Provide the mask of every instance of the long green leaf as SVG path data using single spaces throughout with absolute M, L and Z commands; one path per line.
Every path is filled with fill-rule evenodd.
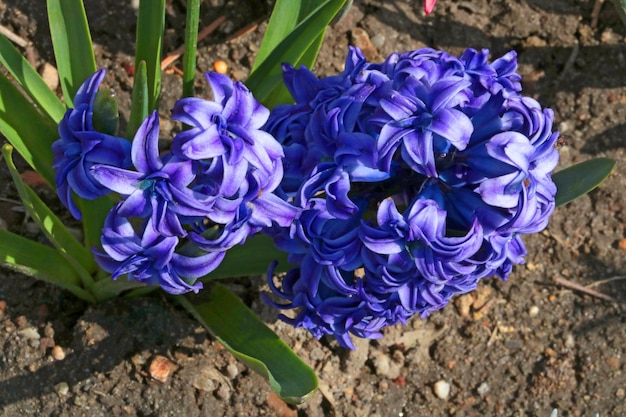
M 114 204 L 113 200 L 106 195 L 95 200 L 86 200 L 78 198 L 78 205 L 82 214 L 82 219 L 85 247 L 90 248 L 99 246 L 105 218 Z
M 288 254 L 276 248 L 271 239 L 267 236 L 258 234 L 246 240 L 245 244 L 229 249 L 224 259 L 218 268 L 207 276 L 208 279 L 216 279 L 263 275 L 267 274 L 270 264 L 275 261 L 278 262 L 275 273 L 285 272 L 290 268 L 294 266 L 287 261 Z
M 278 104 L 291 103 L 294 101 L 282 80 L 266 97 L 263 102 L 267 107 L 272 108 Z M 304 52 L 304 53 L 295 66 L 297 67 L 303 65 L 306 67 L 311 68 L 315 62 L 324 39 L 324 33 L 321 33 L 311 44 Z
M 135 72 L 132 95 L 131 108 L 131 112 L 126 132 L 126 137 L 132 140 L 139 127 L 149 113 L 149 98 L 146 61 L 140 61 L 138 66 L 135 68 Z
M 174 297 L 201 323 L 236 357 L 252 369 L 269 380 L 271 387 L 281 398 L 291 403 L 301 403 L 311 396 L 317 388 L 317 378 L 313 370 L 302 361 L 277 335 L 261 322 L 258 318 L 240 299 L 224 286 L 218 284 L 212 288 L 209 301 L 198 304 L 192 303 L 189 298 L 182 296 Z
M 50 29 L 55 56 L 61 84 L 65 100 L 69 107 L 73 107 L 73 99 L 80 85 L 97 70 L 92 42 L 84 7 L 82 0 L 47 0 L 47 6 Z
M 253 71 L 261 64 L 280 43 L 284 39 L 292 32 L 294 28 L 308 16 L 318 7 L 324 4 L 327 0 L 277 0 L 275 4 L 266 30 L 260 47 L 253 66 Z M 319 28 L 320 33 L 323 34 L 325 30 L 325 26 Z
M 53 249 L 10 232 L 0 229 L 0 264 L 10 269 L 55 285 L 68 290 L 76 296 L 88 302 L 95 302 L 95 298 L 88 292 L 81 287 L 81 280 L 72 266 L 60 253 Z
M 56 123 L 62 118 L 66 109 L 62 102 L 58 98 L 50 89 L 38 73 L 6 37 L 0 35 L 0 61 L 30 97 L 41 109 L 46 114 Z
M 147 70 L 148 100 L 149 111 L 155 110 L 158 106 L 158 99 L 160 94 L 161 84 L 161 66 L 162 42 L 165 20 L 165 0 L 141 0 L 137 19 L 136 42 L 135 68 L 139 67 L 141 61 L 145 61 Z
M 53 161 L 52 144 L 58 137 L 56 125 L 47 117 L 40 113 L 6 76 L 0 73 L 0 131 L 15 148 L 31 167 L 41 174 L 51 187 L 55 188 L 54 175 L 52 167 Z
M 589 192 L 595 188 L 605 180 L 614 168 L 616 163 L 614 160 L 607 158 L 595 158 L 575 165 L 553 174 L 552 178 L 557 187 L 556 202 L 556 207 L 565 204 Z
M 324 32 L 326 27 L 337 13 L 342 9 L 347 0 L 326 0 L 293 29 L 267 56 L 256 68 L 251 74 L 246 82 L 248 87 L 259 101 L 270 107 L 280 103 L 268 100 L 272 96 L 284 97 L 284 94 L 273 93 L 275 89 L 282 88 L 282 64 L 287 63 L 294 65 L 305 64 L 302 60 L 304 56 L 308 59 L 317 55 L 317 50 L 314 48 L 319 48 L 320 37 Z M 312 64 L 307 61 L 307 65 Z
M 139 291 L 139 290 L 146 294 L 159 288 L 160 287 L 153 286 L 149 287 L 144 284 L 137 281 L 131 280 L 124 277 L 114 280 L 112 279 L 110 275 L 107 275 L 106 279 L 102 279 L 95 283 L 92 289 L 92 292 L 95 296 L 98 302 L 119 296 L 123 292 L 132 290 Z
M 83 286 L 89 288 L 93 283 L 90 275 L 96 272 L 98 267 L 92 255 L 67 229 L 63 223 L 43 202 L 30 187 L 23 182 L 12 160 L 12 146 L 7 144 L 3 146 L 2 153 L 21 199 L 29 215 L 35 220 L 50 242 L 68 259 L 69 263 L 73 265 L 83 280 Z

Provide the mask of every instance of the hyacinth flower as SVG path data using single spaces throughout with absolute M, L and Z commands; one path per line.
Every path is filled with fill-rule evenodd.
M 182 294 L 190 291 L 197 292 L 203 287 L 202 282 L 195 280 L 214 270 L 223 259 L 225 252 L 215 252 L 196 257 L 188 257 L 175 252 L 180 239 L 175 236 L 166 236 L 158 232 L 151 219 L 146 222 L 141 235 L 137 234 L 127 218 L 119 215 L 119 208 L 111 211 L 107 217 L 103 228 L 101 242 L 104 252 L 94 251 L 97 261 L 103 269 L 111 274 L 112 279 L 116 279 L 123 275 L 128 275 L 130 279 L 149 285 L 158 285 L 170 294 Z
M 515 264 L 522 263 L 526 251 L 520 236 L 544 230 L 554 209 L 556 189 L 550 175 L 558 162 L 557 133 L 552 131 L 553 113 L 532 99 L 521 95 L 514 51 L 490 63 L 487 51 L 467 50 L 460 59 L 432 48 L 390 55 L 382 64 L 368 63 L 358 49 L 350 49 L 343 74 L 319 80 L 306 69 L 285 68 L 285 81 L 297 103 L 278 107 L 265 127 L 284 145 L 286 174 L 301 177 L 301 185 L 294 191 L 293 180 L 284 183 L 283 192 L 302 211 L 289 228 L 274 227 L 271 232 L 278 246 L 290 254 L 290 262 L 301 265 L 288 273 L 279 287 L 269 278 L 274 293 L 288 302 L 269 301 L 279 308 L 297 309 L 296 318 L 282 318 L 298 327 L 304 327 L 318 338 L 326 334 L 335 336 L 341 345 L 351 348 L 350 334 L 368 338 L 379 338 L 383 327 L 404 321 L 416 314 L 424 316 L 445 306 L 454 295 L 474 290 L 480 279 L 494 275 L 506 279 Z M 312 155 L 319 160 L 296 171 L 292 168 L 300 162 L 312 159 Z
M 214 92 L 215 101 L 193 98 L 180 99 L 175 105 L 172 117 L 193 126 L 174 136 L 172 152 L 158 153 L 159 119 L 156 111 L 149 115 L 139 127 L 132 142 L 131 157 L 134 170 L 100 164 L 91 167 L 91 175 L 104 187 L 122 197 L 122 201 L 110 210 L 101 241 L 104 252 L 95 251 L 98 263 L 115 277 L 128 273 L 129 279 L 162 287 L 165 291 L 175 294 L 198 290 L 202 285 L 196 279 L 209 273 L 219 266 L 228 249 L 244 243 L 248 237 L 272 225 L 283 228 L 291 223 L 299 210 L 273 193 L 282 181 L 282 148 L 270 134 L 259 129 L 269 116 L 269 111 L 258 103 L 241 83 L 236 83 L 221 74 L 208 74 L 207 78 Z M 140 234 L 136 233 L 132 224 L 139 224 Z M 182 252 L 198 256 L 182 256 Z
M 152 224 L 156 231 L 166 236 L 183 236 L 187 234 L 183 228 L 179 217 L 203 217 L 207 212 L 207 201 L 211 198 L 195 192 L 188 187 L 195 178 L 192 161 L 178 158 L 170 154 L 161 159 L 158 148 L 159 122 L 157 113 L 153 111 L 139 128 L 133 140 L 131 154 L 131 158 L 136 171 L 105 165 L 97 165 L 92 168 L 92 175 L 104 187 L 125 197 L 120 206 L 115 209 L 121 216 L 132 217 L 151 218 Z
M 283 177 L 282 158 L 284 154 L 282 148 L 272 135 L 261 129 L 269 116 L 269 110 L 256 101 L 249 90 L 241 82 L 234 82 L 224 75 L 217 73 L 207 73 L 206 78 L 213 91 L 214 101 L 197 98 L 187 98 L 179 100 L 172 111 L 172 118 L 192 127 L 180 133 L 173 139 L 172 151 L 178 158 L 196 162 L 197 176 L 193 189 L 213 196 L 215 209 L 205 214 L 212 222 L 226 225 L 217 238 L 207 239 L 205 234 L 194 232 L 190 237 L 198 246 L 206 250 L 213 250 L 217 247 L 227 248 L 244 242 L 247 235 L 256 233 L 263 228 L 271 226 L 274 222 L 283 227 L 288 226 L 296 214 L 296 209 L 274 194 Z
M 110 193 L 110 190 L 103 186 L 94 178 L 91 169 L 94 165 L 99 164 L 125 168 L 130 165 L 130 142 L 123 138 L 117 137 L 98 129 L 94 119 L 94 107 L 98 93 L 98 89 L 105 75 L 105 70 L 99 70 L 87 79 L 79 88 L 74 99 L 74 108 L 68 109 L 58 127 L 60 138 L 53 143 L 55 178 L 59 198 L 75 218 L 80 219 L 82 215 L 72 199 L 72 192 L 84 199 L 92 200 Z

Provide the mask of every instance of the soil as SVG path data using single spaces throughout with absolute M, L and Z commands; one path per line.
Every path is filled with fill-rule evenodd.
M 515 268 L 507 283 L 494 278 L 483 281 L 477 291 L 463 296 L 430 317 L 387 329 L 379 341 L 358 340 L 356 351 L 346 351 L 330 340 L 317 341 L 302 329 L 296 330 L 275 319 L 276 312 L 259 300 L 259 292 L 265 290 L 263 278 L 241 279 L 230 284 L 251 306 L 320 376 L 320 391 L 302 406 L 288 406 L 272 394 L 268 383 L 233 358 L 190 316 L 158 295 L 132 300 L 120 299 L 89 306 L 64 291 L 4 269 L 0 270 L 0 416 L 381 416 L 548 416 L 553 408 L 560 408 L 560 416 L 626 416 L 626 217 L 626 167 L 622 164 L 626 143 L 626 32 L 611 2 L 588 0 L 440 0 L 431 16 L 423 15 L 421 0 L 356 0 L 346 17 L 329 28 L 315 72 L 325 76 L 341 70 L 349 43 L 360 45 L 371 60 L 381 60 L 391 52 L 433 46 L 459 55 L 466 47 L 489 48 L 494 58 L 512 49 L 517 50 L 525 92 L 554 110 L 563 141 L 560 168 L 601 155 L 617 159 L 617 169 L 600 188 L 556 211 L 546 232 L 525 238 L 529 253 L 525 264 Z M 263 0 L 203 0 L 201 28 L 223 14 L 227 20 L 199 46 L 198 71 L 209 71 L 216 60 L 226 61 L 232 78 L 245 80 L 260 42 L 272 6 Z M 129 0 L 86 1 L 98 65 L 109 69 L 104 83 L 118 92 L 122 120 L 127 119 L 136 13 Z M 0 23 L 32 43 L 27 55 L 34 64 L 54 63 L 43 1 L 0 0 Z M 34 239 L 43 239 L 24 214 L 4 166 L 0 170 L 0 217 L 9 229 Z M 164 47 L 166 55 L 182 45 L 185 0 L 168 1 Z M 178 71 L 170 69 L 164 75 L 161 109 L 164 135 L 176 127 L 166 117 L 182 89 Z M 608 301 L 569 287 L 568 282 L 596 290 L 612 298 Z M 198 76 L 197 95 L 208 97 L 206 82 Z M 451 388 L 447 399 L 435 388 L 447 384 Z M 153 362 L 163 365 L 166 374 L 154 374 Z M 48 190 L 38 190 L 54 202 Z

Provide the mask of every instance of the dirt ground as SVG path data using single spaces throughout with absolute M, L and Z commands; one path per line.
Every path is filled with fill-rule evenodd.
M 276 313 L 259 299 L 263 278 L 240 279 L 231 285 L 252 307 L 320 376 L 320 391 L 302 406 L 288 407 L 270 392 L 269 384 L 235 360 L 190 317 L 159 295 L 133 300 L 120 299 L 93 306 L 86 305 L 65 292 L 6 270 L 0 270 L 0 416 L 311 416 L 548 416 L 556 406 L 564 417 L 585 416 L 626 417 L 626 217 L 626 168 L 623 163 L 626 138 L 626 31 L 611 3 L 592 0 L 439 0 L 433 15 L 424 17 L 420 0 L 356 0 L 348 15 L 329 30 L 316 70 L 320 76 L 341 71 L 349 42 L 365 47 L 369 59 L 380 60 L 390 53 L 430 45 L 459 55 L 466 47 L 490 48 L 494 58 L 514 48 L 518 53 L 525 92 L 556 112 L 556 127 L 562 133 L 561 168 L 592 157 L 607 156 L 619 161 L 616 170 L 601 188 L 556 211 L 546 232 L 525 239 L 529 251 L 525 265 L 517 266 L 508 281 L 484 280 L 477 291 L 454 300 L 454 304 L 424 320 L 416 318 L 406 326 L 389 328 L 381 341 L 359 341 L 355 352 L 346 351 L 330 340 L 317 341 L 303 330 L 295 330 L 275 319 Z M 265 0 L 211 0 L 202 2 L 202 28 L 223 14 L 227 18 L 217 31 L 200 43 L 198 70 L 206 72 L 217 58 L 227 62 L 233 79 L 246 79 L 271 9 Z M 129 0 L 85 1 L 99 66 L 109 70 L 104 84 L 117 90 L 123 119 L 127 117 L 131 81 L 128 64 L 132 64 L 135 14 Z M 37 64 L 54 63 L 43 0 L 0 0 L 0 23 L 33 44 L 28 57 Z M 0 170 L 0 217 L 9 229 L 35 239 L 43 239 L 24 216 L 4 166 Z M 181 45 L 185 0 L 169 1 L 164 47 L 167 54 Z M 167 120 L 171 106 L 181 93 L 180 76 L 172 69 L 165 74 L 161 112 L 165 134 L 176 126 Z M 151 377 L 150 364 L 164 356 L 173 366 L 164 382 Z M 609 295 L 611 302 L 568 287 L 569 282 Z M 197 95 L 208 96 L 207 86 L 198 76 Z M 448 384 L 451 391 L 445 399 L 437 389 Z

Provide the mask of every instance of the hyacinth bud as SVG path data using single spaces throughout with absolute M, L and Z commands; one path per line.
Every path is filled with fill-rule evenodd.
M 93 125 L 95 130 L 113 136 L 117 135 L 119 124 L 119 116 L 118 105 L 116 95 L 113 90 L 105 89 L 107 90 L 99 90 L 96 95 L 93 107 Z

